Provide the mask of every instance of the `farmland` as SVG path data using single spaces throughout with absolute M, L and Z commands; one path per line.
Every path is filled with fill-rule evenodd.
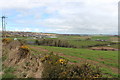
M 87 62 L 99 65 L 101 68 L 102 69 L 106 70 L 106 71 L 108 70 L 109 72 L 106 72 L 104 73 L 110 76 L 117 77 L 118 67 L 118 51 L 96 51 L 85 49 L 80 49 L 66 48 L 58 47 L 42 46 L 30 46 L 36 51 L 37 49 L 35 48 L 40 48 L 44 50 L 46 50 L 49 52 L 47 53 L 52 52 L 58 53 L 58 55 L 60 54 L 63 58 L 64 57 L 74 63 L 80 64 L 86 62 Z M 43 51 L 39 49 L 38 53 L 40 50 L 41 54 L 43 52 L 45 51 Z M 63 53 L 63 55 L 62 55 L 59 53 Z
M 43 38 L 25 37 L 20 37 L 22 36 L 14 37 L 15 36 L 8 37 L 6 38 L 12 39 L 14 43 L 16 37 L 17 41 L 19 42 L 16 42 L 16 43 L 11 45 L 9 44 L 11 46 L 18 46 L 14 44 L 19 44 L 17 43 L 22 44 L 21 43 L 21 42 L 28 46 L 29 47 L 25 49 L 30 49 L 30 54 L 36 56 L 36 57 L 42 55 L 52 53 L 61 57 L 69 61 L 68 63 L 72 65 L 76 65 L 79 66 L 85 63 L 88 63 L 94 66 L 98 66 L 102 72 L 103 73 L 103 77 L 115 78 L 118 77 L 118 71 L 120 67 L 118 67 L 118 50 L 111 51 L 109 50 L 91 50 L 92 47 L 108 47 L 116 49 L 118 49 L 118 47 L 119 43 L 117 42 L 118 38 L 117 36 L 95 35 L 83 36 L 79 35 L 62 35 L 56 34 L 57 37 L 56 38 L 52 38 L 46 37 L 48 38 Z M 10 59 L 6 59 L 6 56 L 3 57 L 4 60 L 9 60 Z M 6 62 L 8 61 L 5 61 L 5 64 L 3 65 L 7 65 Z M 37 72 L 33 74 L 36 74 L 37 76 Z M 16 52 L 18 52 L 17 50 L 16 48 Z M 37 62 L 40 64 L 38 61 Z M 34 65 L 36 65 L 35 63 Z M 14 73 L 16 73 L 15 71 Z M 27 74 L 29 74 L 28 72 Z M 14 54 L 14 51 L 13 52 Z M 39 70 L 38 71 L 39 73 Z
M 57 39 L 67 40 L 70 44 L 77 46 L 77 49 L 73 48 L 68 48 L 47 46 L 29 45 L 30 46 L 34 49 L 35 52 L 37 50 L 34 48 L 40 48 L 44 50 L 45 50 L 49 51 L 47 53 L 53 52 L 55 53 L 59 53 L 57 54 L 67 59 L 73 63 L 77 64 L 81 64 L 87 62 L 98 65 L 99 67 L 100 65 L 101 70 L 104 72 L 105 76 L 113 77 L 117 77 L 118 69 L 118 51 L 104 51 L 90 50 L 88 46 L 96 46 L 94 45 L 106 46 L 112 43 L 115 43 L 112 45 L 107 47 L 118 48 L 118 44 L 116 42 L 112 42 L 111 39 L 112 38 L 116 38 L 118 37 L 102 36 L 81 36 L 83 37 L 79 36 L 59 36 Z M 107 41 L 96 41 L 94 40 L 98 39 L 109 40 Z M 90 40 L 86 40 L 86 39 L 90 38 L 92 39 Z M 40 51 L 41 53 L 43 52 L 41 51 Z

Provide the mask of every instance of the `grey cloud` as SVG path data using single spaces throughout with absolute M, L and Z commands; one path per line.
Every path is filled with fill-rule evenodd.
M 18 19 L 18 23 L 22 22 L 24 24 L 30 24 L 28 23 L 34 24 L 40 27 L 43 26 L 47 28 L 52 28 L 54 29 L 45 30 L 48 31 L 54 32 L 55 30 L 59 33 L 63 32 L 64 34 L 64 30 L 68 33 L 117 33 L 118 26 L 117 25 L 117 19 L 118 15 L 117 8 L 117 4 L 118 0 L 48 0 L 26 0 L 11 0 L 11 1 L 7 6 L 2 4 L 6 3 L 4 2 L 8 2 L 8 0 L 0 0 L 1 4 L 0 5 L 1 8 L 8 8 L 6 9 L 16 8 L 20 13 L 17 18 L 20 17 L 28 16 L 32 14 L 32 16 L 36 16 L 34 20 L 28 20 L 26 21 L 21 19 L 19 21 Z M 44 19 L 41 19 L 41 18 L 43 14 L 40 10 L 41 7 L 45 7 L 44 11 L 43 9 L 42 11 L 45 13 L 49 14 L 53 14 L 55 15 L 49 18 Z M 57 14 L 54 14 L 55 13 Z

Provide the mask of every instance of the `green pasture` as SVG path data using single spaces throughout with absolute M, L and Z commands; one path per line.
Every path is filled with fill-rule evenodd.
M 72 40 L 70 41 L 69 42 L 69 43 L 78 47 L 82 47 L 83 46 L 87 47 L 88 46 L 92 46 L 102 44 L 100 45 L 106 44 L 106 45 L 112 42 L 104 42 L 98 41 L 86 40 L 78 41 Z
M 63 53 L 64 55 L 73 56 L 71 57 L 76 57 L 88 60 L 96 61 L 98 63 L 96 64 L 102 66 L 101 69 L 105 74 L 110 76 L 115 77 L 117 76 L 117 72 L 116 74 L 113 70 L 112 71 L 110 67 L 116 68 L 117 70 L 118 66 L 118 51 L 97 51 L 86 49 L 81 49 L 69 48 L 57 47 L 47 46 L 43 46 L 31 45 L 29 46 L 39 47 L 43 49 L 45 49 L 49 51 L 48 53 L 53 52 L 59 53 Z M 65 58 L 72 62 L 77 63 L 83 62 L 80 60 L 78 60 L 67 57 L 63 57 Z M 40 53 L 42 53 L 41 51 Z

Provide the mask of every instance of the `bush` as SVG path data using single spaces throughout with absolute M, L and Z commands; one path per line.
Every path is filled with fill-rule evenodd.
M 56 55 L 50 54 L 49 56 L 48 54 L 44 56 L 43 57 L 41 60 L 42 61 L 44 65 L 43 78 L 58 78 L 59 77 L 59 73 L 63 72 L 63 69 L 65 69 L 67 61 L 68 60 L 63 59 Z M 49 65 L 49 66 L 48 67 L 48 65 Z
M 18 49 L 25 51 L 25 52 L 29 52 L 29 47 L 25 45 L 23 45 Z
M 5 44 L 7 44 L 11 42 L 13 40 L 9 38 L 4 38 L 3 40 L 2 38 L 2 42 Z
M 68 60 L 62 58 L 56 55 L 52 54 L 46 54 L 48 55 L 44 55 L 41 59 L 41 63 L 42 61 L 44 65 L 43 75 L 41 76 L 44 78 L 101 78 L 102 76 L 102 74 L 98 67 L 95 67 L 89 64 L 87 64 L 87 63 L 80 66 L 77 66 L 68 64 Z
M 30 51 L 29 47 L 25 45 L 22 45 L 19 49 L 19 53 L 20 57 L 24 57 L 27 56 Z
M 87 63 L 84 64 L 79 67 L 80 66 L 72 66 L 68 72 L 67 70 L 67 75 L 68 77 L 77 78 L 101 78 L 102 76 L 101 71 L 98 69 L 100 68 L 94 67 L 91 65 Z M 72 76 L 71 77 L 71 75 L 72 75 Z
M 36 44 L 39 45 L 54 46 L 59 47 L 73 47 L 73 45 L 69 44 L 68 41 L 64 40 L 54 39 L 43 39 L 41 40 L 36 40 Z

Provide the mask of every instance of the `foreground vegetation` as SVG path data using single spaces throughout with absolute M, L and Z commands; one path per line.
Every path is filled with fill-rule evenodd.
M 101 78 L 102 76 L 102 74 L 99 68 L 91 65 L 87 63 L 82 64 L 81 66 L 77 66 L 68 64 L 68 61 L 65 59 L 59 57 L 59 56 L 52 54 L 47 54 L 46 56 L 45 54 L 41 61 L 43 62 L 44 66 L 43 77 L 52 78 L 80 78 L 84 79 L 89 78 L 93 79 L 94 78 Z

